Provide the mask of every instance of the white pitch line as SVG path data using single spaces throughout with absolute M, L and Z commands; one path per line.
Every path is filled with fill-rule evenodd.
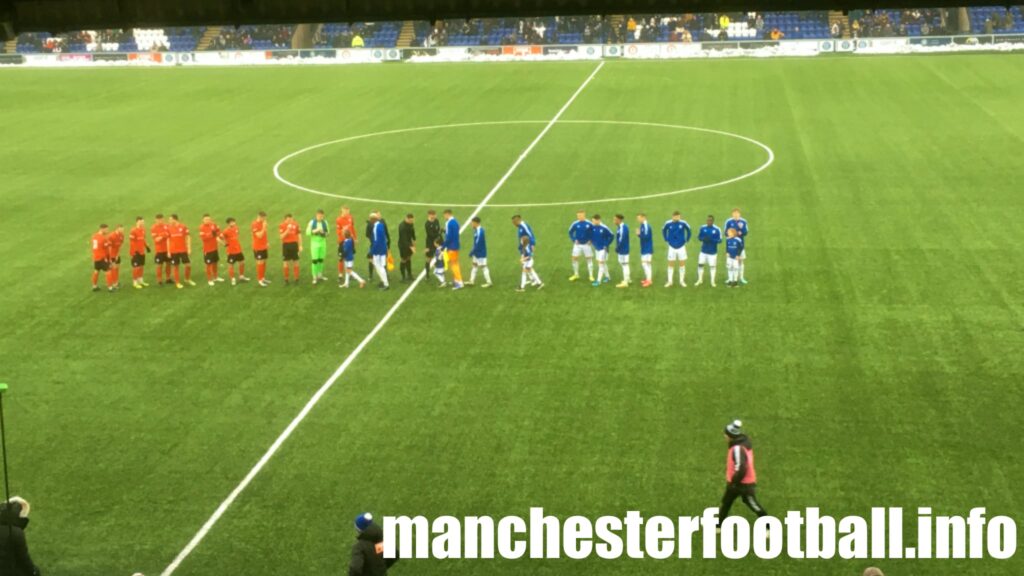
M 639 195 L 581 200 L 517 204 L 489 203 L 487 208 L 536 208 L 633 201 L 680 195 L 729 185 L 754 176 L 767 169 L 775 160 L 775 153 L 768 145 L 747 136 L 721 130 L 699 127 L 653 122 L 612 120 L 562 120 L 561 125 L 584 125 L 588 124 L 630 126 L 682 130 L 728 137 L 755 145 L 766 153 L 766 160 L 759 166 L 747 172 L 721 181 L 664 192 Z M 475 127 L 538 124 L 547 124 L 546 120 L 513 120 L 448 124 L 396 129 L 347 137 L 312 145 L 288 154 L 276 162 L 273 168 L 274 177 L 283 184 L 297 190 L 322 196 L 362 202 L 388 205 L 429 207 L 444 206 L 450 208 L 473 208 L 477 204 L 435 202 L 421 202 L 405 200 L 391 200 L 325 192 L 297 184 L 282 176 L 281 167 L 290 160 L 308 152 L 328 146 L 372 138 L 424 131 Z
M 426 271 L 422 269 L 414 282 L 407 288 L 377 324 L 348 356 L 310 399 L 238 485 L 231 492 L 188 543 L 160 575 L 171 576 L 205 538 L 210 531 L 252 481 L 322 398 L 333 386 L 360 354 L 378 334 L 426 276 Z M 502 187 L 535 147 L 588 85 L 604 65 L 603 60 L 579 87 L 539 134 L 516 160 L 505 174 L 476 207 L 472 214 L 466 219 L 460 230 L 465 231 L 473 217 L 477 216 L 490 200 Z

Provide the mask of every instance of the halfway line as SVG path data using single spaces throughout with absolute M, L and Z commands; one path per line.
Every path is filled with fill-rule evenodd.
M 378 334 L 426 276 L 426 271 L 422 269 L 414 282 L 410 285 L 376 325 L 339 366 L 277 438 L 255 465 L 220 505 L 189 542 L 160 575 L 171 576 L 183 562 L 205 538 L 209 532 L 311 411 L 366 347 Z M 538 135 L 520 155 L 508 170 L 477 206 L 461 227 L 460 232 L 465 231 L 473 217 L 477 216 L 493 197 L 498 192 L 536 146 L 588 85 L 604 65 L 603 60 L 598 65 Z

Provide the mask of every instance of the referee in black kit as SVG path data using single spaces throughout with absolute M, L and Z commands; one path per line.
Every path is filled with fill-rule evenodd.
M 412 264 L 411 260 L 415 250 L 416 233 L 414 223 L 414 214 L 408 213 L 403 221 L 398 224 L 398 246 L 400 258 L 400 269 L 403 282 L 411 282 L 413 279 Z
M 725 474 L 726 480 L 726 486 L 719 513 L 719 522 L 723 521 L 729 514 L 732 505 L 737 498 L 742 498 L 743 502 L 759 517 L 768 515 L 756 498 L 756 485 L 757 479 L 753 449 L 749 439 L 742 429 L 742 422 L 737 419 L 725 426 L 724 432 L 728 445 Z
M 427 218 L 424 225 L 426 237 L 425 240 L 426 271 L 429 275 L 432 271 L 433 259 L 436 253 L 435 240 L 442 239 L 441 224 L 437 217 L 436 211 L 432 209 L 427 211 Z

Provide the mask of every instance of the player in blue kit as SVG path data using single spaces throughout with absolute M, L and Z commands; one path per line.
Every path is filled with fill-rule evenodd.
M 512 217 L 512 223 L 517 229 L 517 245 L 520 243 L 523 237 L 527 237 L 531 247 L 535 247 L 536 243 L 536 239 L 531 227 L 522 219 L 521 215 L 517 214 Z
M 519 250 L 522 269 L 521 283 L 516 290 L 518 292 L 525 292 L 528 283 L 536 287 L 538 290 L 543 288 L 543 284 L 535 270 L 533 257 L 534 251 L 534 247 L 530 240 L 530 236 L 520 236 Z
M 666 288 L 673 286 L 673 266 L 675 262 L 679 269 L 679 282 L 682 287 L 686 287 L 685 274 L 687 255 L 685 244 L 690 240 L 692 232 L 688 223 L 682 219 L 679 211 L 674 211 L 672 217 L 663 226 L 662 235 L 668 246 L 668 263 Z
M 730 228 L 726 230 L 727 239 L 726 241 L 727 263 L 727 286 L 731 287 L 735 287 L 739 285 L 740 269 L 740 260 L 744 247 L 744 242 L 735 228 Z
M 731 214 L 732 217 L 725 222 L 724 228 L 727 234 L 730 229 L 736 230 L 738 237 L 743 241 L 743 250 L 738 258 L 739 272 L 739 277 L 738 282 L 743 285 L 747 284 L 744 273 L 745 267 L 745 246 L 749 229 L 747 221 L 741 217 L 740 209 L 734 208 Z
M 652 285 L 653 233 L 652 228 L 647 220 L 646 214 L 640 212 L 637 216 L 638 226 L 637 235 L 640 243 L 641 261 L 642 268 L 644 272 L 644 280 L 641 281 L 641 286 L 645 288 Z
M 343 258 L 344 272 L 344 279 L 343 283 L 339 283 L 339 287 L 344 288 L 348 288 L 350 278 L 356 280 L 361 288 L 365 287 L 365 281 L 354 271 L 355 249 L 355 242 L 352 236 L 352 231 L 347 228 L 342 231 L 344 239 L 341 248 L 341 254 Z
M 446 255 L 442 238 L 436 238 L 434 244 L 433 266 L 435 278 L 438 280 L 440 288 L 444 288 L 447 286 L 446 277 Z
M 596 214 L 592 217 L 591 224 L 591 243 L 594 250 L 594 254 L 597 261 L 598 273 L 596 280 L 592 282 L 592 286 L 598 287 L 603 283 L 610 281 L 610 272 L 607 265 L 608 255 L 608 250 L 614 238 L 614 236 L 610 229 L 601 221 L 601 216 Z
M 593 267 L 593 252 L 591 243 L 592 225 L 586 218 L 585 212 L 581 210 L 577 212 L 577 220 L 570 226 L 568 234 L 573 244 L 572 253 L 572 260 L 573 274 L 568 280 L 576 282 L 579 278 L 579 259 L 581 255 L 586 258 L 589 278 L 591 282 L 595 281 Z
M 703 283 L 704 273 L 704 266 L 707 265 L 710 270 L 710 281 L 711 287 L 716 287 L 715 278 L 717 267 L 717 256 L 718 246 L 722 241 L 722 232 L 720 228 L 714 224 L 714 217 L 709 215 L 705 225 L 700 228 L 698 238 L 701 243 L 701 251 L 698 264 L 698 280 L 695 286 L 699 286 Z
M 480 286 L 486 289 L 492 285 L 491 278 L 487 264 L 487 250 L 485 232 L 479 217 L 474 217 L 471 221 L 471 226 L 474 232 L 472 248 L 470 254 L 472 265 L 469 282 L 466 285 L 474 285 L 478 269 L 483 273 L 485 283 Z
M 616 250 L 617 257 L 623 272 L 623 281 L 616 285 L 617 288 L 628 288 L 631 283 L 629 262 L 630 242 L 630 233 L 628 225 L 624 221 L 624 216 L 621 214 L 616 214 L 614 218 L 614 222 L 617 226 L 615 235 L 616 243 Z

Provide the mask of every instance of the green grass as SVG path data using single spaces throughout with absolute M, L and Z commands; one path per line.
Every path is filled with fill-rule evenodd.
M 539 237 L 537 264 L 548 289 L 517 295 L 512 208 L 484 209 L 496 289 L 450 293 L 422 284 L 321 402 L 177 574 L 337 574 L 343 570 L 354 514 L 523 515 L 532 504 L 559 515 L 696 514 L 720 499 L 724 422 L 743 417 L 757 445 L 762 502 L 773 512 L 819 505 L 834 515 L 867 514 L 869 506 L 933 506 L 937 513 L 965 513 L 971 506 L 988 506 L 990 514 L 1024 515 L 1017 488 L 1024 466 L 1018 459 L 1024 338 L 1021 175 L 1023 58 L 1007 55 L 608 63 L 563 118 L 668 123 L 735 132 L 767 143 L 778 156 L 768 171 L 731 185 L 675 197 L 579 206 L 604 214 L 648 212 L 656 226 L 676 208 L 694 225 L 739 205 L 751 223 L 747 289 L 616 290 L 569 283 L 567 228 L 575 207 L 521 209 Z M 195 232 L 202 212 L 249 221 L 257 210 L 308 217 L 320 206 L 333 214 L 344 201 L 301 193 L 273 180 L 271 166 L 286 153 L 328 140 L 407 127 L 551 118 L 592 71 L 594 63 L 504 64 L 304 68 L 3 71 L 0 85 L 5 137 L 0 144 L 0 326 L 0 378 L 13 386 L 6 400 L 13 489 L 35 504 L 29 543 L 46 573 L 103 576 L 163 570 L 317 389 L 398 298 L 400 292 L 247 286 L 91 294 L 88 239 L 97 224 L 178 211 Z M 609 125 L 554 125 L 492 202 L 511 205 L 642 195 L 698 185 L 751 170 L 765 155 L 748 144 L 682 131 Z M 420 202 L 479 203 L 544 125 L 521 124 L 432 131 L 362 140 L 317 150 L 284 165 L 287 178 L 331 193 Z M 856 574 L 863 561 L 406 561 L 395 574 L 720 574 L 737 570 L 769 575 Z M 1023 564 L 1015 561 L 885 562 L 896 574 L 1019 574 Z M 657 243 L 656 276 L 664 279 L 664 243 Z M 373 203 L 349 202 L 360 221 Z M 393 227 L 406 209 L 383 207 Z M 280 279 L 275 246 L 270 277 Z

